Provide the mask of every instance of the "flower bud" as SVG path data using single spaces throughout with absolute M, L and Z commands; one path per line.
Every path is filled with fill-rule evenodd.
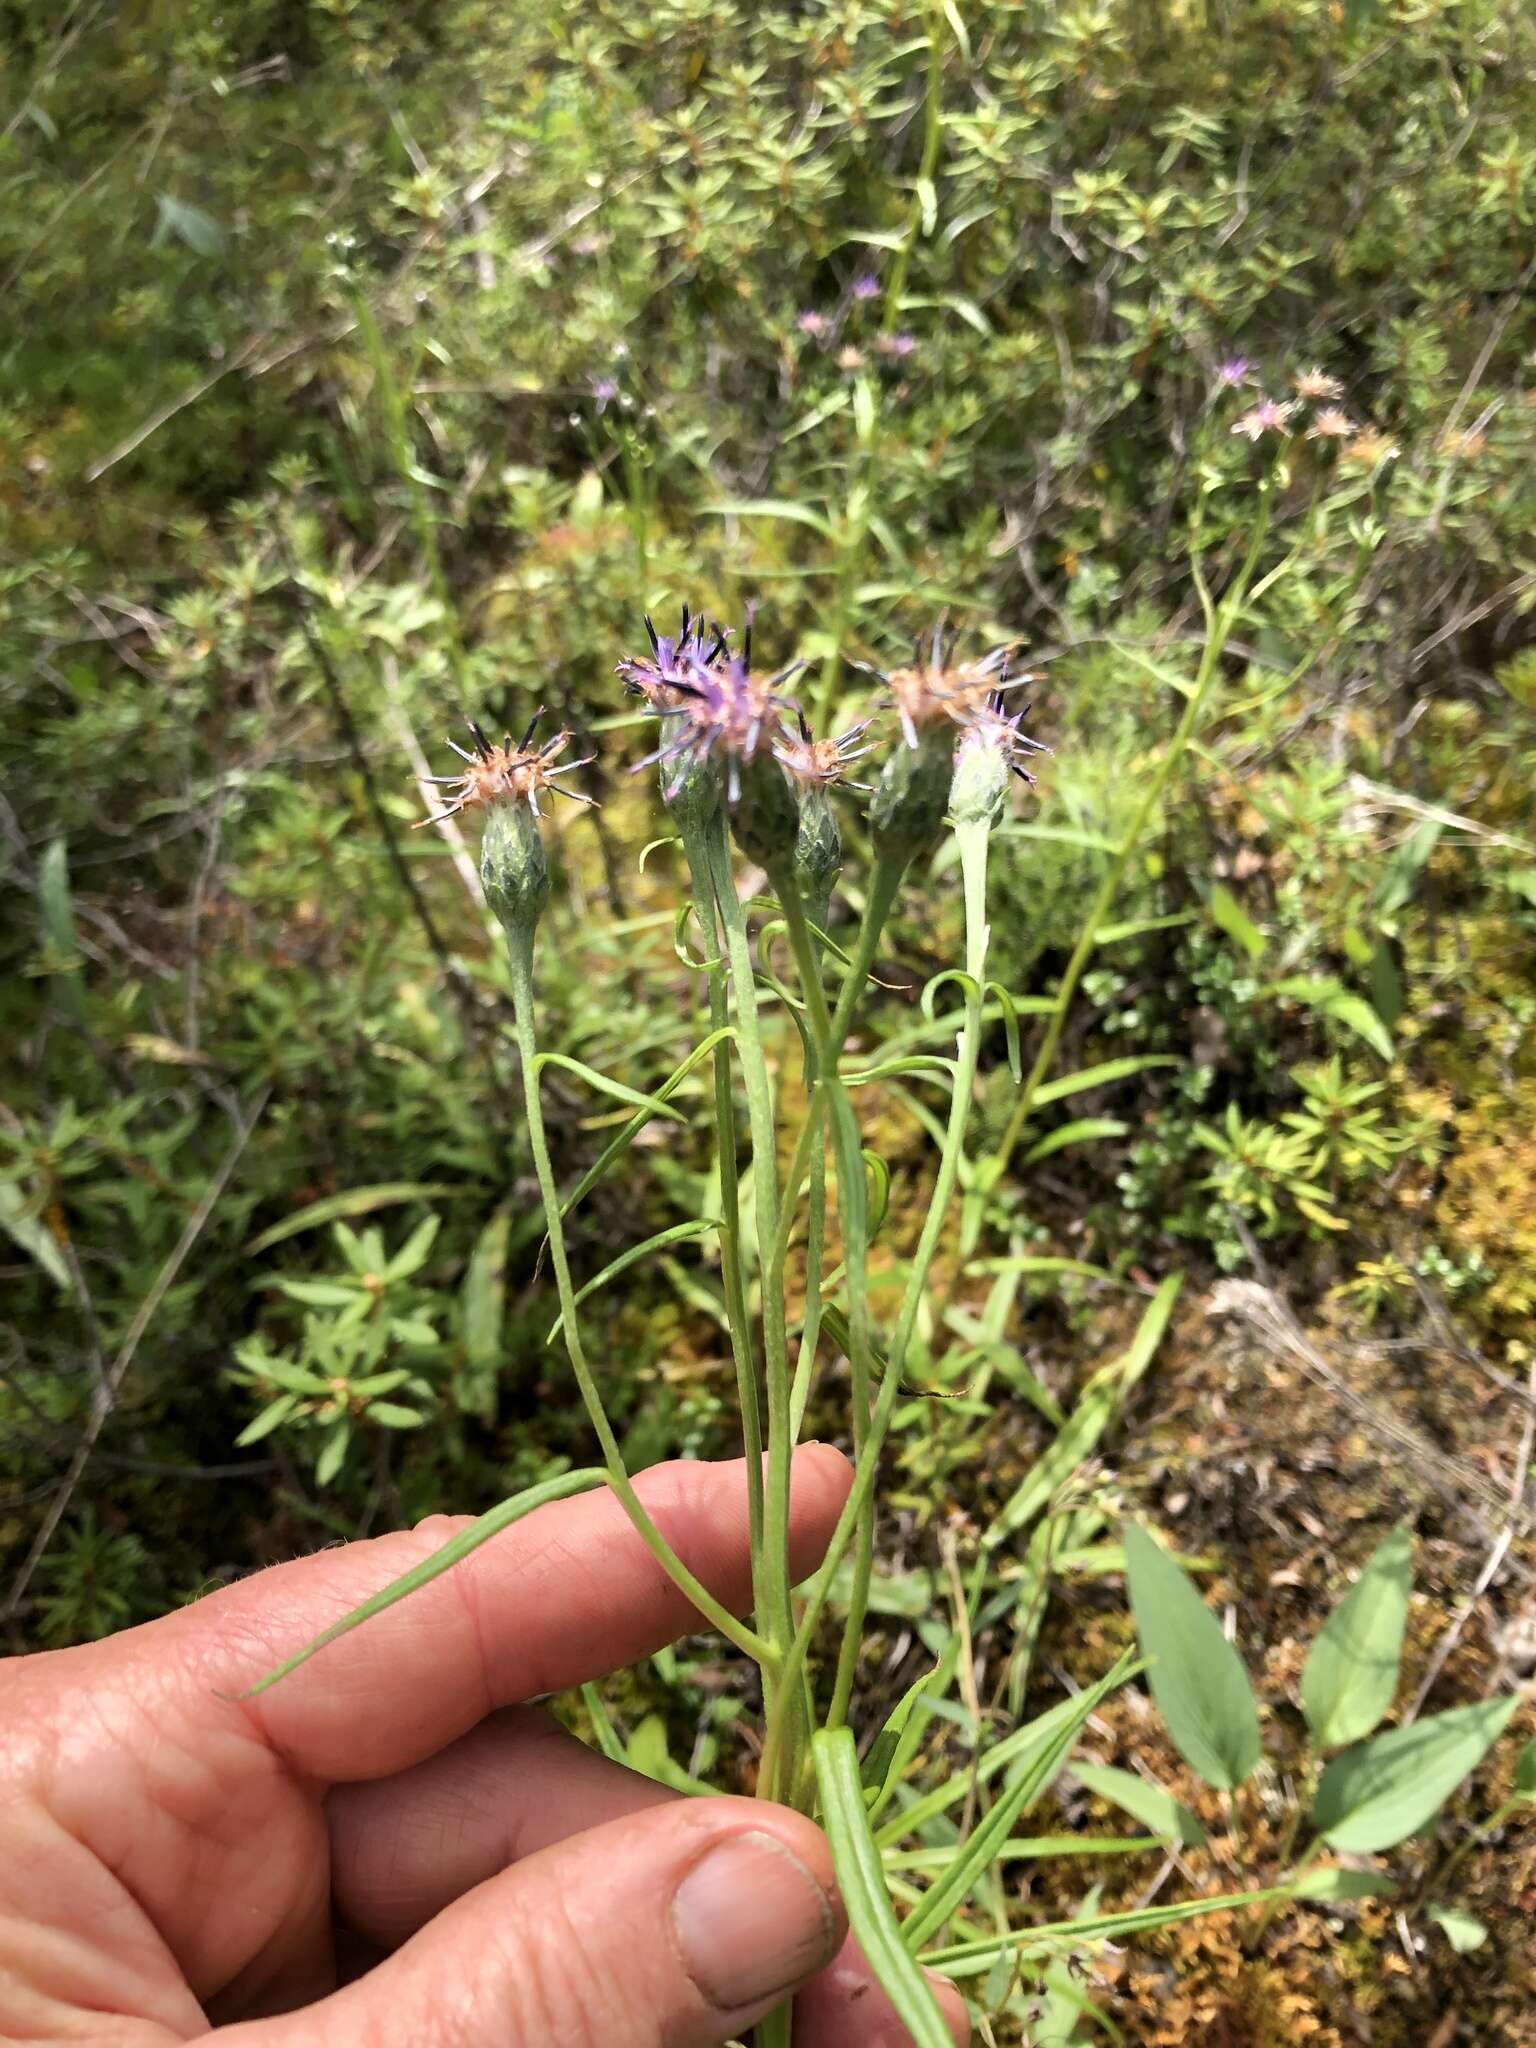
M 677 763 L 662 761 L 660 771 L 660 786 L 664 804 L 684 836 L 702 832 L 715 821 L 721 807 L 722 793 L 718 766 L 709 756 L 686 755 Z
M 809 785 L 801 793 L 794 861 L 795 872 L 807 910 L 815 923 L 825 926 L 830 896 L 844 861 L 840 829 L 824 786 Z
M 506 799 L 487 806 L 481 853 L 481 877 L 487 902 L 511 936 L 531 936 L 550 897 L 551 883 L 538 820 L 529 803 Z
M 947 726 L 933 726 L 920 735 L 917 746 L 897 748 L 885 765 L 869 810 L 872 843 L 878 857 L 910 860 L 930 846 L 941 830 L 948 806 L 953 769 L 953 730 Z
M 1008 759 L 996 733 L 983 725 L 966 728 L 958 749 L 948 807 L 955 824 L 995 824 L 1002 815 L 1009 781 Z
M 740 771 L 740 793 L 731 818 L 735 839 L 749 859 L 770 870 L 795 857 L 799 830 L 799 814 L 795 798 L 783 769 L 766 747 L 743 762 Z

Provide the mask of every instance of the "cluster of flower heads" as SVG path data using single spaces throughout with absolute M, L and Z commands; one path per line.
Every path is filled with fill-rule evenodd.
M 1261 397 L 1233 423 L 1229 431 L 1256 444 L 1270 434 L 1288 436 L 1305 413 L 1305 437 L 1312 441 L 1341 443 L 1341 459 L 1352 464 L 1372 468 L 1398 452 L 1395 444 L 1375 427 L 1355 420 L 1341 402 L 1346 394 L 1340 379 L 1318 367 L 1309 367 L 1295 373 L 1290 380 L 1292 398 Z M 1222 389 L 1241 389 L 1252 383 L 1256 366 L 1246 357 L 1231 357 L 1217 365 L 1216 382 Z
M 828 347 L 840 340 L 852 308 L 879 300 L 883 289 L 880 278 L 872 270 L 857 273 L 839 307 L 832 314 L 810 307 L 796 315 L 795 328 L 805 339 Z M 904 361 L 917 353 L 918 341 L 909 331 L 889 331 L 883 327 L 863 346 L 842 339 L 836 358 L 838 367 L 851 375 L 865 367 L 870 352 L 892 361 Z
M 540 815 L 539 793 L 546 789 L 588 806 L 595 800 L 563 785 L 559 778 L 591 763 L 592 755 L 574 763 L 559 760 L 573 735 L 563 728 L 540 746 L 533 744 L 543 713 L 542 707 L 533 717 L 516 745 L 509 732 L 500 746 L 493 744 L 477 721 L 468 720 L 475 750 L 467 751 L 450 738 L 446 743 L 466 764 L 465 770 L 455 776 L 430 776 L 422 779 L 451 791 L 444 809 L 418 824 L 439 824 L 464 809 L 510 799 L 526 801 L 536 818 Z
M 661 722 L 661 743 L 636 768 L 660 764 L 663 796 L 670 804 L 698 770 L 717 772 L 729 804 L 739 803 L 745 773 L 760 761 L 774 761 L 802 800 L 837 785 L 868 793 L 874 785 L 850 779 L 850 769 L 872 753 L 873 714 L 834 736 L 816 738 L 799 704 L 782 689 L 801 662 L 767 675 L 753 670 L 751 616 L 739 636 L 684 606 L 677 634 L 661 634 L 646 617 L 649 652 L 619 662 L 617 672 Z M 1029 703 L 1010 708 L 1011 693 L 1035 679 L 1027 670 L 1010 675 L 1007 647 L 965 660 L 939 626 L 915 646 L 910 663 L 885 671 L 854 663 L 884 686 L 883 710 L 894 712 L 908 750 L 928 752 L 936 739 L 942 755 L 958 740 L 960 759 L 981 749 L 995 754 L 998 765 L 1035 787 L 1028 761 L 1050 750 L 1022 730 Z M 466 809 L 515 801 L 538 819 L 544 790 L 587 805 L 594 801 L 561 779 L 595 759 L 562 760 L 573 735 L 565 728 L 537 745 L 540 711 L 516 742 L 509 734 L 496 746 L 477 722 L 468 721 L 474 750 L 446 741 L 465 764 L 458 774 L 423 778 L 447 791 L 442 808 L 420 823 L 437 825 Z
M 752 670 L 750 619 L 736 650 L 730 632 L 684 607 L 678 635 L 660 635 L 649 617 L 645 621 L 651 653 L 618 663 L 617 673 L 663 722 L 663 743 L 638 766 L 663 765 L 663 793 L 670 799 L 691 769 L 715 757 L 724 763 L 729 801 L 739 796 L 741 769 L 755 758 L 763 743 L 798 786 L 869 788 L 848 780 L 847 769 L 873 750 L 865 741 L 875 721 L 868 717 L 835 737 L 816 739 L 799 705 L 781 689 L 801 663 L 763 677 Z M 937 727 L 956 728 L 998 748 L 1011 768 L 1033 786 L 1025 758 L 1049 750 L 1021 730 L 1028 703 L 1008 716 L 1006 694 L 1035 679 L 1028 672 L 1008 676 L 1010 650 L 1002 648 L 976 659 L 961 662 L 939 626 L 928 641 L 915 647 L 911 664 L 885 671 L 854 663 L 883 685 L 908 747 L 918 748 L 925 733 Z

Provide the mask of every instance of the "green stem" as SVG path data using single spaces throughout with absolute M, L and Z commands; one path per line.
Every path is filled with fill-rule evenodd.
M 821 1566 L 811 1582 L 807 1603 L 779 1680 L 786 1691 L 796 1683 L 838 1569 L 872 1499 L 880 1455 L 903 1381 L 906 1353 L 956 1180 L 978 1062 L 986 945 L 985 919 L 975 912 L 984 905 L 987 826 L 963 827 L 959 835 L 968 913 L 967 966 L 970 977 L 949 1119 L 932 1201 L 909 1272 L 908 1283 L 864 1441 L 855 1462 L 854 1481 Z M 877 891 L 888 909 L 901 870 L 883 875 L 878 864 L 866 924 L 877 914 Z M 855 972 L 851 968 L 831 1031 L 835 1044 L 851 1018 Z M 844 1642 L 851 1630 L 862 1631 L 863 1617 L 851 1612 Z M 853 967 L 857 968 L 865 950 L 863 933 Z M 764 1755 L 772 1747 L 775 1732 L 770 1725 Z M 868 943 L 868 958 L 872 958 L 877 933 Z
M 534 930 L 507 927 L 507 944 L 516 1036 L 520 1056 L 529 1141 L 539 1181 L 568 1357 L 599 1446 L 608 1482 L 652 1556 L 707 1619 L 725 1637 L 761 1665 L 767 1675 L 780 1661 L 783 1652 L 728 1612 L 675 1553 L 635 1493 L 583 1347 L 566 1250 L 559 1197 L 550 1158 L 539 1093 L 533 976 Z
M 737 1037 L 751 1133 L 753 1183 L 758 1246 L 773 1248 L 779 1232 L 779 1201 L 773 1097 L 762 1034 L 747 930 L 723 836 L 706 849 L 719 917 L 724 930 L 737 1018 Z M 763 1285 L 761 1302 L 767 1419 L 767 1478 L 764 1507 L 759 1624 L 780 1656 L 786 1653 L 794 1628 L 789 1565 L 790 1474 L 793 1446 L 790 1429 L 790 1380 L 783 1290 Z M 782 1778 L 766 1770 L 759 1777 L 764 1796 L 779 1797 L 793 1789 L 798 1750 Z M 800 1717 L 790 1694 L 781 1694 L 775 1678 L 765 1673 L 765 1710 L 772 1720 L 780 1699 L 798 1728 Z
M 764 1507 L 762 1436 L 757 1374 L 742 1249 L 735 1118 L 729 1043 L 722 1039 L 713 1056 L 714 1108 L 719 1175 L 721 1263 L 746 1462 L 750 1534 L 755 1599 L 761 1603 Z M 699 920 L 712 945 L 720 944 L 719 925 L 707 842 L 699 831 L 684 827 L 682 835 Z M 719 1030 L 728 1023 L 725 971 L 717 965 L 708 970 L 711 1030 Z
M 1221 655 L 1237 618 L 1268 527 L 1271 484 L 1265 484 L 1247 556 L 1219 611 L 1211 610 L 1202 575 L 1196 579 L 1208 617 L 1207 634 L 1195 682 L 1165 753 L 1148 781 L 1091 904 L 1055 994 L 1046 1031 L 1008 1123 L 996 1157 L 996 1174 L 1002 1175 L 1029 1120 L 1037 1094 L 1053 1062 L 1079 981 L 1098 943 L 1098 934 L 1116 897 L 1127 868 L 1196 729 L 1219 668 Z

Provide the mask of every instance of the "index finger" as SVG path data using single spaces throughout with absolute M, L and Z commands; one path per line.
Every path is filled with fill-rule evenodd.
M 696 1611 L 652 1557 L 607 1489 L 541 1508 L 405 1600 L 337 1641 L 266 1694 L 224 1709 L 245 1718 L 293 1769 L 327 1783 L 353 1782 L 399 1771 L 434 1753 L 496 1708 L 569 1687 L 637 1660 L 700 1624 Z M 433 1517 L 415 1529 L 271 1568 L 154 1626 L 160 1658 L 178 1635 L 185 1668 L 210 1690 L 241 1692 L 308 1640 L 468 1526 L 469 1517 Z M 638 1477 L 636 1489 L 670 1545 L 712 1592 L 738 1614 L 751 1604 L 745 1463 L 670 1462 Z M 852 1482 L 848 1462 L 831 1446 L 805 1445 L 795 1455 L 792 1486 L 791 1564 L 796 1579 L 815 1568 Z

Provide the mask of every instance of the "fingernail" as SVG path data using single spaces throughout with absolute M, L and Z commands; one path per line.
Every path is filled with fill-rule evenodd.
M 708 2000 L 723 2012 L 754 2005 L 788 1990 L 829 1961 L 836 1947 L 836 1925 L 830 1904 L 812 1872 L 778 1839 L 762 1831 L 747 1831 L 713 1848 L 685 1877 L 673 1899 L 672 1918 L 675 1937 L 686 1972 Z

